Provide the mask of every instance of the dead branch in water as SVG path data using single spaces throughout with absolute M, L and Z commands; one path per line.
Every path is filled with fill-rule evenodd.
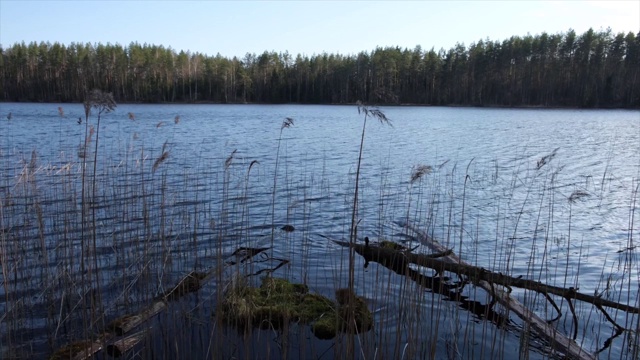
M 360 244 L 354 244 L 355 251 L 364 257 L 366 261 L 373 261 L 392 268 L 405 267 L 411 264 L 430 268 L 439 272 L 446 271 L 466 277 L 468 281 L 476 285 L 481 281 L 485 281 L 491 284 L 505 286 L 511 293 L 511 287 L 515 287 L 534 291 L 544 294 L 551 294 L 563 297 L 569 301 L 578 300 L 592 304 L 597 307 L 609 307 L 627 312 L 640 314 L 640 308 L 607 300 L 599 297 L 578 292 L 574 287 L 566 288 L 548 285 L 537 281 L 507 275 L 464 263 L 455 257 L 456 262 L 447 261 L 447 257 L 453 254 L 453 250 L 441 248 L 438 254 L 427 255 L 393 250 L 388 248 L 383 248 L 372 245 L 368 246 Z M 334 241 L 340 245 L 349 246 L 347 242 Z M 441 259 L 444 255 L 445 259 Z
M 409 250 L 402 251 L 381 247 L 371 244 L 352 244 L 342 241 L 333 241 L 339 245 L 347 247 L 352 246 L 356 253 L 360 254 L 365 260 L 365 267 L 370 262 L 377 262 L 397 273 L 406 275 L 413 279 L 422 278 L 416 276 L 416 270 L 410 269 L 409 264 L 413 264 L 432 269 L 439 273 L 448 272 L 455 273 L 477 286 L 482 288 L 492 295 L 495 300 L 515 313 L 525 321 L 537 333 L 549 341 L 553 348 L 569 356 L 579 359 L 595 359 L 594 355 L 581 348 L 574 339 L 570 339 L 549 324 L 561 317 L 560 309 L 551 298 L 550 293 L 567 299 L 575 322 L 576 317 L 573 305 L 573 301 L 579 300 L 593 305 L 604 314 L 607 319 L 611 322 L 618 332 L 622 330 L 621 326 L 613 321 L 603 307 L 608 307 L 631 313 L 640 313 L 640 309 L 632 306 L 615 302 L 578 292 L 578 289 L 552 286 L 536 281 L 505 275 L 465 263 L 456 256 L 451 249 L 446 249 L 432 239 L 424 237 L 424 241 L 438 253 L 429 255 L 411 253 Z M 550 302 L 559 314 L 556 318 L 550 321 L 546 321 L 524 306 L 510 295 L 512 286 L 542 293 Z
M 145 323 L 169 307 L 169 302 L 174 301 L 190 293 L 196 292 L 221 269 L 216 267 L 206 272 L 199 272 L 193 271 L 183 277 L 174 287 L 158 296 L 151 304 L 138 312 L 120 317 L 108 324 L 105 331 L 94 341 L 88 340 L 76 342 L 59 349 L 49 359 L 66 359 L 83 360 L 91 358 L 106 346 L 107 351 L 110 355 L 119 356 L 139 343 L 150 332 L 150 326 L 135 334 L 113 341 L 118 337 L 122 336 Z M 241 253 L 245 255 L 239 263 L 245 262 L 270 248 L 253 248 L 241 247 L 230 256 L 236 256 Z M 251 275 L 257 275 L 265 271 L 272 272 L 286 264 L 288 260 L 271 258 L 280 262 L 272 269 L 262 269 Z M 224 267 L 235 265 L 236 262 L 224 262 Z
M 147 336 L 149 329 L 146 329 L 134 334 L 116 341 L 114 343 L 107 346 L 106 350 L 109 355 L 113 357 L 119 357 L 125 354 L 129 350 L 135 346 Z

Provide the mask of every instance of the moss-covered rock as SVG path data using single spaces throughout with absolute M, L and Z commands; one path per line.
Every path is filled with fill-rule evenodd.
M 262 328 L 271 328 L 280 329 L 292 321 L 310 324 L 313 333 L 320 339 L 330 339 L 346 329 L 346 322 L 349 318 L 350 312 L 354 311 L 357 332 L 370 330 L 373 322 L 372 316 L 363 299 L 342 289 L 337 292 L 338 303 L 320 295 L 310 293 L 307 285 L 291 283 L 284 279 L 264 277 L 259 288 L 250 287 L 245 283 L 237 284 L 230 288 L 227 292 L 219 313 L 228 324 L 240 327 L 252 326 Z M 344 297 L 353 301 L 341 302 Z
M 362 332 L 370 330 L 373 324 L 373 318 L 371 313 L 367 306 L 365 300 L 349 290 L 350 289 L 340 289 L 336 291 L 336 299 L 339 304 L 338 313 L 342 322 L 346 324 L 348 322 L 352 312 L 353 312 L 353 317 L 355 321 L 357 332 Z

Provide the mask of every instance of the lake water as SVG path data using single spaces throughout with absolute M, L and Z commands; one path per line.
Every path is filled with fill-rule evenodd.
M 0 108 L 0 184 L 3 267 L 0 306 L 3 351 L 19 349 L 41 355 L 82 336 L 75 329 L 82 321 L 77 304 L 79 295 L 59 290 L 97 275 L 108 320 L 137 308 L 190 271 L 210 269 L 240 246 L 272 247 L 271 260 L 256 264 L 255 272 L 273 267 L 275 258 L 290 261 L 273 273 L 306 282 L 312 290 L 328 296 L 347 283 L 347 251 L 330 240 L 348 240 L 357 161 L 364 116 L 353 106 L 244 105 L 119 105 L 115 112 L 103 115 L 98 135 L 97 204 L 86 218 L 96 222 L 96 245 L 81 242 L 91 231 L 81 227 L 82 160 L 78 155 L 86 133 L 82 104 L 31 104 L 1 103 Z M 474 265 L 559 286 L 579 288 L 585 294 L 602 293 L 616 301 L 638 306 L 640 269 L 634 242 L 640 222 L 636 212 L 640 175 L 640 111 L 605 110 L 491 109 L 423 107 L 382 107 L 392 126 L 368 118 L 363 150 L 358 215 L 358 235 L 418 245 L 403 224 L 412 223 Z M 422 358 L 433 350 L 419 339 L 439 336 L 432 348 L 437 357 L 446 357 L 454 343 L 464 358 L 517 357 L 522 321 L 501 330 L 435 295 L 418 289 L 419 297 L 402 297 L 411 283 L 375 263 L 366 268 L 360 258 L 356 259 L 356 289 L 375 312 L 376 329 L 360 350 L 390 358 L 405 352 L 406 357 Z M 578 343 L 591 352 L 601 349 L 613 328 L 594 307 L 579 305 Z M 210 314 L 221 281 L 214 281 L 184 306 Z M 289 356 L 306 358 L 336 351 L 332 341 L 307 340 L 314 345 L 289 351 Z M 205 320 L 189 338 L 194 354 L 206 355 L 210 326 Z M 630 358 L 628 334 L 616 338 L 599 358 Z M 228 357 L 251 354 L 244 340 L 229 336 Z M 537 297 L 531 304 L 543 318 L 555 317 L 553 309 Z M 638 318 L 610 311 L 619 324 L 632 329 Z M 432 172 L 411 183 L 412 171 L 419 165 L 431 165 Z M 278 349 L 278 340 L 254 337 L 254 346 Z M 568 334 L 573 331 L 571 317 L 566 311 L 557 328 Z M 177 351 L 178 345 L 155 340 L 147 348 Z M 80 253 L 95 245 L 91 264 L 80 264 Z M 534 345 L 531 357 L 543 359 L 544 343 Z M 489 338 L 502 344 L 497 356 L 485 334 L 496 333 Z M 88 165 L 86 192 L 90 192 L 93 167 Z M 455 324 L 471 328 L 472 341 Z M 281 129 L 286 117 L 294 119 L 294 126 Z M 290 234 L 279 229 L 287 223 L 296 227 Z M 87 159 L 93 161 L 94 134 Z M 442 324 L 439 332 L 432 329 L 434 321 Z M 169 157 L 158 162 L 164 148 Z M 528 297 L 514 288 L 521 301 Z M 36 154 L 28 177 L 33 150 Z M 415 251 L 430 252 L 424 245 Z

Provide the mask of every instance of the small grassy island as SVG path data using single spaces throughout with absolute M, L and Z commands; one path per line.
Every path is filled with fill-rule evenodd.
M 243 328 L 248 326 L 281 329 L 286 327 L 291 322 L 299 322 L 311 325 L 313 333 L 320 339 L 331 339 L 347 328 L 347 321 L 352 311 L 358 332 L 370 330 L 373 323 L 372 315 L 363 299 L 355 295 L 347 289 L 340 289 L 336 291 L 337 302 L 321 295 L 310 293 L 307 285 L 292 283 L 282 278 L 263 277 L 260 287 L 251 287 L 241 282 L 233 285 L 226 293 L 219 315 L 229 324 Z

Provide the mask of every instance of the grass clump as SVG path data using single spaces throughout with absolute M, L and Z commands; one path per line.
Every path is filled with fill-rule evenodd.
M 346 328 L 346 323 L 344 319 L 348 318 L 349 311 L 355 311 L 357 328 L 363 330 L 371 329 L 372 322 L 372 316 L 364 301 L 360 298 L 351 293 L 352 301 L 346 300 L 350 297 L 343 294 L 347 289 L 340 290 L 336 293 L 337 303 L 328 298 L 318 294 L 309 293 L 308 287 L 303 284 L 292 283 L 284 279 L 264 277 L 259 288 L 249 286 L 245 283 L 237 283 L 228 290 L 221 308 L 222 318 L 228 323 L 241 328 L 251 327 L 281 329 L 291 322 L 297 322 L 310 325 L 313 333 L 320 339 L 331 339 Z

